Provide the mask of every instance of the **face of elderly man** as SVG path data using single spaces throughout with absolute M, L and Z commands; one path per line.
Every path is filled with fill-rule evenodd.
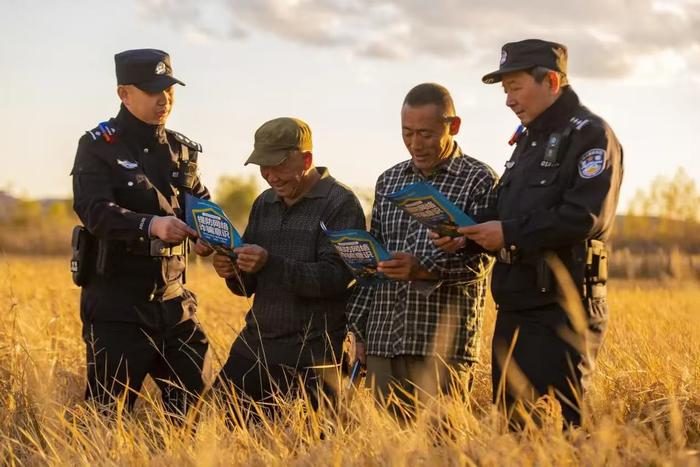
M 523 125 L 527 125 L 553 104 L 557 97 L 561 88 L 559 78 L 555 72 L 549 72 L 539 84 L 532 75 L 526 71 L 516 71 L 518 72 L 507 73 L 503 75 L 502 84 L 506 96 L 506 104 L 516 115 L 520 120 Z
M 295 150 L 291 150 L 289 155 L 282 163 L 273 166 L 269 165 L 261 166 L 260 171 L 261 175 L 280 198 L 285 199 L 296 199 L 304 188 L 304 175 L 313 164 L 312 152 L 302 152 Z

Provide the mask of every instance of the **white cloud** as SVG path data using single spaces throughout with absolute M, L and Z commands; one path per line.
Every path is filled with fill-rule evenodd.
M 464 58 L 485 65 L 497 66 L 501 43 L 532 37 L 539 37 L 564 43 L 570 48 L 571 72 L 584 77 L 621 77 L 631 75 L 650 58 L 673 52 L 675 57 L 681 57 L 690 73 L 699 74 L 700 24 L 700 2 L 696 0 L 590 0 L 586 2 L 553 2 L 549 0 L 516 1 L 512 0 L 477 1 L 473 0 L 294 0 L 214 0 L 207 2 L 192 0 L 142 0 L 141 5 L 147 17 L 164 19 L 176 26 L 196 27 L 199 35 L 222 36 L 239 39 L 254 33 L 268 34 L 309 46 L 346 48 L 355 55 L 381 59 L 405 60 L 419 55 L 443 59 Z

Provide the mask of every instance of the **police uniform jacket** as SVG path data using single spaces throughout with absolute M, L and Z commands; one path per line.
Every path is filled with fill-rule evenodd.
M 209 198 L 209 193 L 196 175 L 188 189 L 179 182 L 184 160 L 194 163 L 201 149 L 200 145 L 178 133 L 140 121 L 123 106 L 117 116 L 85 134 L 79 141 L 73 171 L 74 209 L 85 226 L 107 248 L 97 254 L 96 262 L 102 261 L 103 274 L 94 275 L 83 289 L 83 300 L 91 298 L 102 301 L 97 318 L 110 319 L 113 313 L 121 320 L 129 320 L 123 304 L 159 300 L 163 301 L 183 294 L 183 274 L 186 264 L 183 246 L 153 255 L 149 227 L 154 216 L 176 216 L 184 220 L 184 194 L 189 192 L 198 197 Z
M 543 256 L 548 252 L 556 254 L 569 272 L 577 288 L 582 289 L 585 280 L 586 244 L 589 239 L 607 241 L 613 227 L 623 169 L 623 151 L 615 135 L 607 123 L 580 104 L 578 97 L 571 87 L 565 86 L 561 96 L 546 110 L 528 125 L 527 130 L 518 138 L 516 147 L 497 188 L 497 216 L 502 222 L 505 245 L 494 268 L 491 291 L 500 310 L 515 310 L 533 308 L 555 303 L 560 299 L 555 286 L 544 288 L 538 278 Z

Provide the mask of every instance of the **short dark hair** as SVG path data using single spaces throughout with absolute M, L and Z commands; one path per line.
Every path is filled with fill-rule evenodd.
M 542 83 L 545 78 L 549 72 L 553 72 L 557 74 L 560 79 L 560 83 L 562 87 L 569 85 L 566 74 L 560 72 L 555 70 L 552 70 L 543 66 L 537 66 L 527 71 L 534 79 L 536 83 Z
M 404 100 L 403 105 L 407 105 L 411 107 L 417 107 L 430 104 L 436 105 L 441 112 L 443 117 L 452 117 L 456 115 L 453 100 L 448 90 L 443 86 L 436 83 L 423 83 L 416 86 L 409 91 Z

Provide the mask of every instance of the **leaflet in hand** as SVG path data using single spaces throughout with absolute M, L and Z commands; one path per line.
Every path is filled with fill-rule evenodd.
M 430 229 L 443 236 L 458 237 L 457 228 L 477 224 L 474 220 L 448 199 L 433 186 L 426 182 L 416 182 L 394 193 L 382 195 L 395 204 L 416 220 Z
M 377 266 L 379 262 L 391 259 L 391 255 L 386 250 L 382 244 L 378 241 L 369 233 L 363 230 L 355 229 L 348 229 L 336 231 L 329 230 L 322 221 L 320 225 L 325 234 L 327 235 L 341 258 L 350 269 L 360 283 L 366 284 L 386 279 L 384 274 L 377 272 Z
M 186 197 L 186 221 L 189 226 L 198 232 L 199 238 L 205 242 L 216 251 L 229 256 L 234 257 L 233 249 L 241 245 L 242 241 L 240 236 L 226 215 L 222 208 L 212 201 L 203 199 L 187 194 Z

